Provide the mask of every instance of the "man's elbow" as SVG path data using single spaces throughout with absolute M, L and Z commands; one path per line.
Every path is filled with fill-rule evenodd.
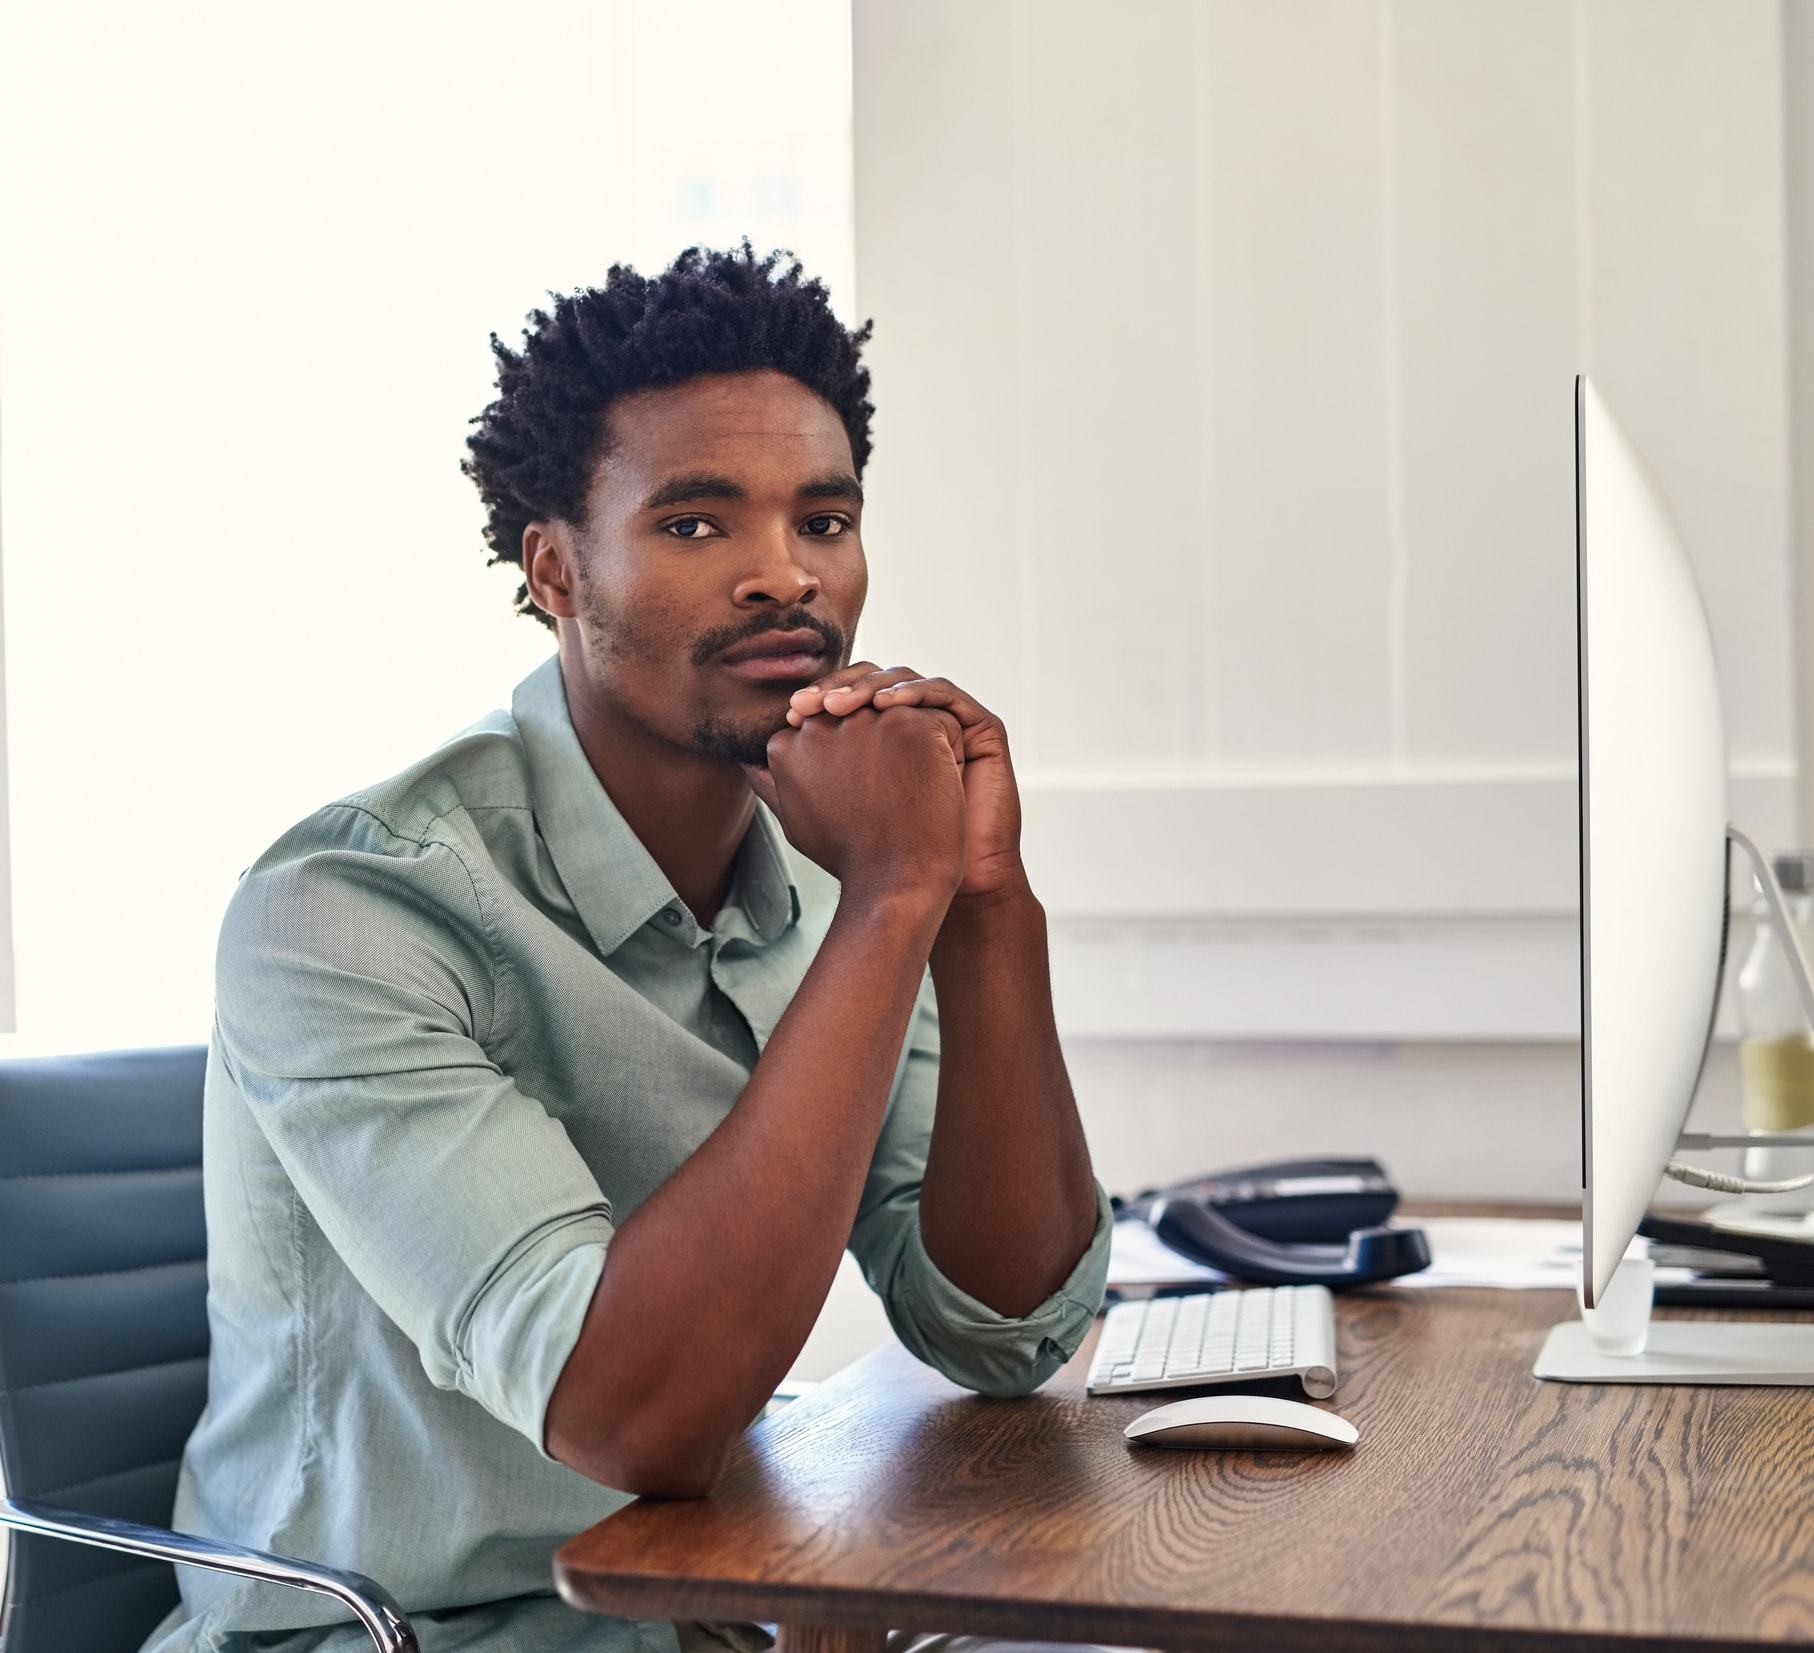
M 645 1363 L 623 1357 L 622 1343 L 600 1312 L 601 1298 L 596 1295 L 583 1330 L 549 1397 L 543 1424 L 547 1455 L 606 1487 L 640 1496 L 678 1498 L 705 1496 L 720 1477 L 748 1420 L 737 1421 L 733 1396 L 712 1387 L 680 1393 Z
M 730 1455 L 732 1442 L 662 1441 L 650 1431 L 624 1430 L 603 1438 L 550 1440 L 549 1454 L 583 1475 L 613 1489 L 638 1496 L 664 1498 L 691 1498 L 707 1495 L 723 1473 Z
M 707 1496 L 721 1477 L 729 1457 L 728 1447 L 713 1452 L 661 1457 L 653 1455 L 645 1459 L 630 1456 L 607 1484 L 621 1490 L 645 1497 L 682 1499 Z

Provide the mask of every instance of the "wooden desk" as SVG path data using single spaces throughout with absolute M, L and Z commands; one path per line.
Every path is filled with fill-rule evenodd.
M 1338 1297 L 1339 1411 L 1358 1425 L 1362 1441 L 1349 1454 L 1182 1453 L 1130 1448 L 1121 1427 L 1168 1396 L 1086 1398 L 1082 1386 L 1094 1338 L 1037 1396 L 1008 1401 L 970 1397 L 889 1344 L 756 1427 L 708 1500 L 634 1503 L 563 1547 L 555 1562 L 560 1593 L 573 1605 L 622 1616 L 780 1622 L 784 1653 L 872 1653 L 889 1627 L 1254 1653 L 1499 1650 L 1510 1653 L 1652 1648 L 1733 1649 L 1814 1638 L 1814 1392 L 1805 1389 L 1592 1387 L 1539 1382 L 1530 1370 L 1547 1329 L 1575 1305 L 1560 1291 L 1384 1290 Z

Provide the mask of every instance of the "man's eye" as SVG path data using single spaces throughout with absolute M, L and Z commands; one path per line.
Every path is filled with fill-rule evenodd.
M 813 524 L 822 524 L 831 523 L 837 525 L 837 532 L 816 531 L 818 537 L 846 537 L 850 530 L 850 523 L 848 519 L 838 515 L 822 514 L 807 519 L 807 528 L 811 528 Z
M 687 540 L 693 540 L 714 536 L 697 532 L 682 532 L 681 530 L 701 527 L 711 529 L 712 525 L 704 519 L 696 517 L 690 517 L 677 520 L 665 526 L 665 531 L 671 532 L 677 537 Z

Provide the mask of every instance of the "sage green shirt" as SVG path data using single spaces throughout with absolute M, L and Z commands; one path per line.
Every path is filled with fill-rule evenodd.
M 211 1343 L 208 1403 L 182 1461 L 176 1527 L 369 1574 L 401 1600 L 429 1653 L 676 1653 L 676 1627 L 581 1615 L 552 1594 L 551 1551 L 628 1500 L 551 1459 L 542 1447 L 546 1402 L 578 1333 L 615 1229 L 697 1149 L 734 1104 L 816 952 L 836 906 L 836 882 L 791 849 L 761 804 L 737 857 L 731 896 L 708 930 L 697 923 L 599 784 L 569 722 L 558 658 L 550 657 L 496 710 L 390 780 L 319 809 L 287 832 L 241 876 L 222 923 L 204 1112 Z M 905 1346 L 958 1383 L 994 1395 L 1031 1391 L 1074 1352 L 1103 1296 L 1110 1218 L 1100 1185 L 1095 1239 L 1061 1289 L 1023 1319 L 1005 1319 L 940 1275 L 921 1244 L 917 1206 L 937 1093 L 938 1025 L 929 974 L 919 991 L 849 1244 Z M 347 1650 L 370 1644 L 325 1598 L 179 1568 L 183 1598 L 148 1650 Z M 739 1220 L 757 1228 L 785 1185 L 747 1189 Z

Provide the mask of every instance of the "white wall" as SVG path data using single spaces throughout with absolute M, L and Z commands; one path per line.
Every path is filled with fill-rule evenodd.
M 1796 636 L 1799 817 L 1814 832 L 1814 101 L 1806 94 L 1814 84 L 1814 7 L 1800 0 L 1783 9 L 1784 101 L 1788 235 L 1788 285 L 1791 313 L 1789 361 L 1793 487 L 1792 503 Z
M 855 10 L 858 310 L 876 317 L 878 556 L 900 547 L 875 630 L 889 642 L 936 636 L 1012 719 L 1024 767 L 1049 786 L 1156 774 L 1171 783 L 1309 785 L 1410 776 L 1511 790 L 1534 776 L 1569 775 L 1573 761 L 1572 374 L 1586 367 L 1651 459 L 1676 507 L 1713 609 L 1738 771 L 1779 775 L 1792 756 L 1787 613 L 1788 419 L 1781 28 L 1774 3 L 1379 0 L 1161 0 L 1129 9 L 1058 0 L 890 5 L 859 0 Z
M 855 0 L 857 314 L 874 317 L 877 433 L 867 530 L 875 592 L 863 652 L 951 673 L 1007 718 L 1028 799 L 1027 854 L 1053 919 L 1058 1007 L 1100 1165 L 1111 1186 L 1302 1149 L 1378 1151 L 1411 1192 L 1573 1198 L 1578 1184 L 1572 375 L 1589 370 L 1663 481 L 1707 595 L 1726 698 L 1736 815 L 1774 849 L 1795 839 L 1783 31 L 1775 0 L 1371 0 L 1152 0 L 1127 8 L 1064 0 Z M 1729 1049 L 1713 1062 L 1702 1104 L 1709 1123 L 1733 1118 L 1736 1082 Z

